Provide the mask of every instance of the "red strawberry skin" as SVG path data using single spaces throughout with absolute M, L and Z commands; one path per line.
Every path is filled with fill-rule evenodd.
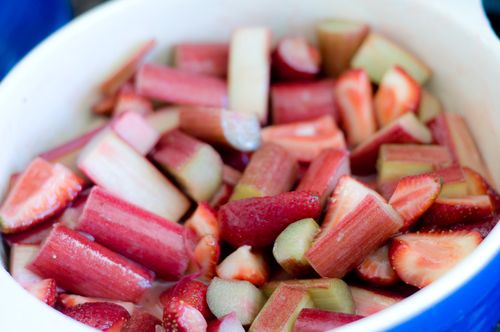
M 184 301 L 174 297 L 164 309 L 163 320 L 163 325 L 166 331 L 179 332 L 206 332 L 207 328 L 207 323 L 202 314 L 198 310 L 184 302 Z
M 295 322 L 293 332 L 324 332 L 345 325 L 363 318 L 362 316 L 351 314 L 314 309 L 305 308 L 302 309 Z
M 153 277 L 152 273 L 136 263 L 130 261 L 102 246 L 90 240 L 81 234 L 61 225 L 56 225 L 42 246 L 38 254 L 28 268 L 43 277 L 55 279 L 59 286 L 69 291 L 86 296 L 106 298 L 126 301 L 137 302 L 151 284 Z
M 451 225 L 462 222 L 471 222 L 483 219 L 492 215 L 493 211 L 493 207 L 489 195 L 482 195 L 478 196 L 470 196 L 459 198 L 438 198 L 423 217 L 423 222 L 428 224 L 439 225 Z
M 119 332 L 123 326 L 130 317 L 129 313 L 122 307 L 116 304 L 105 302 L 96 302 L 94 303 L 86 303 L 71 307 L 62 309 L 62 313 L 82 323 L 102 331 L 111 332 Z
M 176 284 L 164 291 L 160 296 L 160 301 L 163 306 L 167 307 L 174 297 L 184 301 L 186 304 L 190 305 L 199 311 L 208 320 L 212 315 L 206 300 L 206 295 L 208 287 L 205 283 L 194 279 L 190 276 L 188 276 L 183 278 Z
M 120 332 L 156 332 L 156 326 L 160 326 L 163 324 L 159 319 L 148 313 L 139 309 L 135 309 L 131 317 L 123 327 Z
M 298 220 L 306 218 L 317 218 L 321 211 L 320 199 L 317 195 L 310 192 L 301 191 L 303 192 L 289 192 L 280 194 L 275 196 L 244 199 L 230 202 L 221 207 L 218 214 L 218 219 L 221 226 L 221 232 L 222 238 L 234 247 L 238 247 L 246 244 L 256 247 L 264 247 L 272 244 L 278 235 L 290 224 Z
M 375 285 L 380 285 L 382 286 L 395 284 L 399 279 L 396 273 L 391 266 L 389 258 L 389 246 L 386 244 L 368 255 L 356 269 L 356 274 L 362 279 Z
M 56 302 L 57 298 L 56 283 L 54 279 L 44 279 L 28 288 L 29 292 L 40 300 L 50 306 L 54 306 Z

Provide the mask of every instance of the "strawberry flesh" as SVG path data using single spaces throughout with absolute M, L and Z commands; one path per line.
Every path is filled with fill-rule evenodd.
M 50 306 L 54 306 L 57 298 L 56 283 L 54 279 L 45 279 L 28 288 L 29 292 L 43 302 Z
M 164 307 L 167 307 L 174 298 L 182 301 L 198 310 L 208 320 L 212 315 L 206 301 L 206 295 L 208 287 L 205 283 L 197 280 L 194 280 L 192 276 L 187 276 L 160 294 L 159 300 Z
M 248 281 L 257 286 L 261 286 L 269 279 L 269 267 L 264 257 L 261 252 L 252 251 L 250 246 L 244 245 L 226 257 L 217 267 L 217 275 L 223 279 L 242 280 Z
M 493 207 L 489 195 L 482 195 L 478 196 L 470 196 L 459 198 L 438 198 L 434 203 L 427 211 L 423 218 L 423 222 L 427 224 L 442 225 L 450 225 L 462 222 L 463 223 L 477 221 L 492 215 L 493 211 Z
M 399 279 L 392 267 L 389 258 L 389 245 L 384 245 L 368 255 L 356 269 L 356 273 L 360 278 L 373 284 L 382 286 L 395 284 Z
M 235 312 L 230 313 L 208 323 L 207 332 L 243 332 L 245 331 Z
M 178 298 L 173 297 L 165 308 L 163 315 L 163 325 L 166 331 L 185 332 L 206 332 L 207 327 L 207 323 L 204 317 L 197 309 Z

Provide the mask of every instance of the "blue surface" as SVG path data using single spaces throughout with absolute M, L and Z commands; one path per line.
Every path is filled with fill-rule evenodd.
M 29 51 L 47 36 L 65 23 L 69 21 L 71 17 L 71 8 L 69 0 L 0 0 L 0 79 Z

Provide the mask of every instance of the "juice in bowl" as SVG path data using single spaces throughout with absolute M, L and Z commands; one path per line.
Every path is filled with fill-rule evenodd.
M 0 212 L 5 242 L 9 245 L 9 269 L 16 283 L 3 271 L 6 298 L 16 298 L 37 317 L 37 325 L 77 329 L 74 319 L 98 329 L 112 331 L 182 330 L 319 331 L 340 327 L 352 330 L 404 330 L 410 328 L 484 330 L 498 319 L 493 303 L 498 297 L 498 229 L 494 229 L 497 206 L 498 156 L 491 144 L 498 133 L 498 112 L 494 112 L 494 84 L 479 77 L 494 77 L 497 49 L 439 9 L 409 1 L 382 8 L 368 2 L 266 4 L 207 6 L 203 15 L 192 10 L 196 4 L 170 4 L 174 11 L 160 1 L 111 3 L 77 20 L 32 53 L 2 84 L 0 105 L 16 112 L 2 112 L 2 134 L 13 142 L 4 148 L 1 169 L 6 194 Z M 1 302 L 18 331 L 32 323 L 20 321 L 14 302 Z M 178 18 L 196 15 L 195 26 Z M 416 20 L 410 24 L 401 18 L 409 12 Z M 471 66 L 470 59 L 478 59 L 482 66 Z M 22 287 L 50 306 L 42 305 Z M 166 61 L 168 52 L 174 53 L 174 61 Z M 464 38 L 477 47 L 464 47 Z M 149 22 L 136 29 L 129 28 L 140 22 Z M 455 80 L 457 72 L 469 79 Z M 458 48 L 462 55 L 449 57 Z M 446 39 L 447 48 L 436 47 Z M 431 29 L 440 22 L 441 30 Z

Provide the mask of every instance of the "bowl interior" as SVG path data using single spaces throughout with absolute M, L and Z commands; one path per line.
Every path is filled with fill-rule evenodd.
M 206 1 L 200 0 L 126 0 L 108 4 L 78 19 L 35 50 L 5 79 L 0 88 L 0 194 L 4 191 L 10 173 L 21 169 L 34 155 L 83 130 L 91 120 L 87 109 L 97 99 L 96 86 L 135 45 L 153 36 L 159 43 L 152 57 L 157 61 L 168 62 L 170 45 L 182 41 L 227 41 L 233 29 L 243 25 L 266 25 L 272 28 L 274 39 L 291 34 L 303 34 L 312 37 L 314 23 L 324 18 L 335 17 L 351 18 L 367 22 L 376 30 L 390 37 L 418 56 L 433 69 L 434 74 L 428 87 L 442 100 L 446 109 L 464 114 L 498 186 L 500 182 L 500 156 L 495 145 L 500 139 L 500 112 L 495 112 L 499 90 L 495 80 L 500 76 L 500 52 L 455 21 L 417 0 L 353 0 L 275 1 L 257 0 L 244 2 L 225 0 Z M 26 301 L 38 311 L 42 310 L 52 320 L 51 311 L 28 298 L 2 270 L 0 274 L 1 284 L 12 285 L 11 296 L 20 296 L 20 302 Z M 477 263 L 484 262 L 488 255 L 482 255 Z M 500 233 L 497 228 L 496 239 L 500 244 Z

